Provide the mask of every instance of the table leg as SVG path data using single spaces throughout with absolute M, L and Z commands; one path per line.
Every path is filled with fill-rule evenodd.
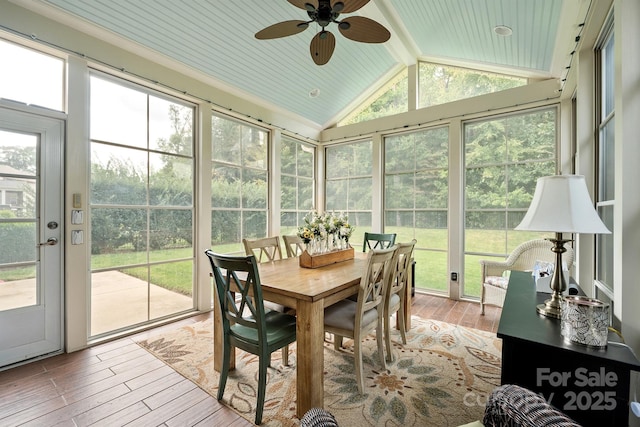
M 299 419 L 310 409 L 315 407 L 323 408 L 324 394 L 323 376 L 324 366 L 324 304 L 323 300 L 313 302 L 298 300 L 296 311 L 297 319 L 296 323 L 297 357 L 297 375 L 296 382 L 297 404 L 297 415 Z
M 223 359 L 223 339 L 222 322 L 218 298 L 214 298 L 214 319 L 213 323 L 214 341 L 213 345 L 214 357 L 214 371 L 220 372 L 222 367 Z M 230 355 L 230 365 L 229 369 L 231 370 L 235 369 L 235 348 L 232 348 Z
M 405 325 L 405 331 L 409 331 L 411 328 L 411 309 L 412 301 L 411 290 L 412 292 L 411 286 L 413 279 L 413 274 L 411 266 L 413 259 L 409 266 L 407 274 L 407 284 L 404 290 L 405 294 L 404 303 L 405 303 L 403 307 L 399 308 L 404 311 Z M 398 328 L 399 320 L 399 316 L 396 316 L 396 325 Z

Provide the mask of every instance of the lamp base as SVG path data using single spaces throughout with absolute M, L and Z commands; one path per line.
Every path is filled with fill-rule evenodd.
M 556 235 L 554 239 L 546 239 L 553 243 L 552 252 L 555 252 L 555 264 L 553 273 L 550 284 L 552 292 L 551 298 L 547 300 L 542 304 L 537 305 L 536 309 L 538 313 L 548 317 L 559 319 L 561 318 L 561 306 L 560 302 L 562 297 L 562 293 L 567 289 L 567 287 L 562 270 L 562 254 L 566 251 L 564 244 L 572 240 L 562 238 L 562 233 L 555 233 Z
M 544 304 L 538 304 L 536 307 L 537 312 L 542 315 L 553 318 L 560 319 L 561 317 L 561 310 L 560 306 L 555 307 L 554 300 L 550 299 L 546 300 Z

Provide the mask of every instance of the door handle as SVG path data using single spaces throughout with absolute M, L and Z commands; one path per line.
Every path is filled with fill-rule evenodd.
M 52 246 L 57 244 L 58 243 L 58 239 L 54 237 L 50 237 L 46 242 L 40 243 L 39 242 L 38 246 Z

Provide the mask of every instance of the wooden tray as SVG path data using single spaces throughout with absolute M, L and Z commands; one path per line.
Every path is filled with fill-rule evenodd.
M 354 258 L 354 251 L 353 246 L 347 249 L 334 251 L 315 255 L 311 255 L 305 250 L 299 257 L 299 266 L 306 268 L 316 268 L 321 267 L 335 263 L 349 260 Z

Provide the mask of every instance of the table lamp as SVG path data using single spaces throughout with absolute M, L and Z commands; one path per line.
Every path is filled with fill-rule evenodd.
M 514 230 L 521 230 L 551 232 L 555 232 L 555 238 L 546 239 L 553 243 L 552 251 L 555 255 L 555 265 L 550 285 L 552 292 L 551 298 L 547 300 L 542 304 L 537 305 L 537 312 L 547 317 L 560 318 L 561 314 L 560 300 L 567 286 L 562 270 L 562 254 L 566 251 L 565 244 L 573 239 L 563 239 L 563 233 L 587 233 L 591 234 L 610 233 L 596 212 L 588 192 L 584 176 L 578 175 L 556 175 L 538 178 L 535 192 L 529 208 L 522 221 Z

